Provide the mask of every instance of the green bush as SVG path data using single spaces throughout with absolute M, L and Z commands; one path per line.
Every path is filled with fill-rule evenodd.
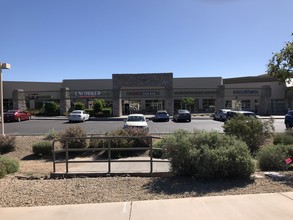
M 58 135 L 61 140 L 62 141 L 60 141 L 63 146 L 64 149 L 65 147 L 65 143 L 66 143 L 65 139 L 68 138 L 68 148 L 86 148 L 87 146 L 87 144 L 86 139 L 82 139 L 87 137 L 87 135 L 86 131 L 82 128 L 78 126 L 72 126 L 64 130 L 63 132 L 59 132 L 59 135 Z M 70 138 L 74 138 L 75 139 L 70 139 Z
M 291 134 L 284 133 L 280 133 L 278 135 L 277 133 L 274 137 L 273 142 L 274 145 L 280 144 L 287 145 L 293 144 L 293 135 Z
M 74 110 L 84 110 L 85 106 L 84 103 L 80 102 L 76 102 L 74 105 Z
M 14 151 L 16 148 L 16 138 L 12 136 L 6 135 L 1 135 L 0 138 L 0 154 L 2 154 Z
M 108 137 L 114 137 L 110 139 L 111 148 L 126 148 L 145 147 L 149 147 L 150 145 L 150 139 L 148 138 L 142 138 L 144 137 L 148 135 L 148 134 L 145 130 L 139 129 L 121 129 L 117 130 L 114 130 L 106 133 L 105 136 Z M 111 157 L 114 158 L 118 158 L 132 156 L 137 155 L 141 153 L 141 151 L 129 150 L 115 150 L 111 151 Z M 94 148 L 92 147 L 99 148 L 108 148 L 108 143 L 109 139 L 103 138 L 105 139 L 91 139 L 90 142 L 89 147 Z M 120 137 L 118 138 L 113 138 L 115 137 Z
M 264 171 L 281 171 L 286 170 L 288 169 L 288 165 L 286 164 L 285 159 L 289 157 L 293 158 L 293 148 L 292 146 L 284 145 L 270 145 L 261 148 L 257 155 L 258 162 L 259 164 L 259 168 Z
M 184 130 L 179 130 L 165 138 L 159 143 L 160 147 L 166 150 L 167 157 L 171 159 L 171 166 L 173 171 L 178 174 L 189 175 L 201 179 L 203 179 L 237 177 L 242 177 L 247 178 L 255 171 L 255 165 L 253 159 L 246 144 L 234 137 L 214 132 L 189 133 Z
M 255 154 L 259 148 L 265 141 L 265 140 L 273 135 L 274 131 L 273 119 L 271 118 L 270 120 L 262 121 L 259 119 L 252 117 L 247 117 L 243 115 L 238 115 L 237 117 L 229 119 L 224 125 L 223 127 L 226 134 L 234 136 L 243 141 L 246 143 L 252 153 Z
M 47 156 L 51 155 L 52 153 L 52 143 L 49 141 L 43 141 L 33 144 L 32 149 L 34 154 L 38 155 Z
M 3 157 L 0 157 L 0 164 L 2 164 L 5 166 L 0 166 L 0 169 L 5 169 L 5 171 L 0 171 L 0 173 L 3 173 L 1 174 L 0 175 L 0 176 L 4 174 L 4 175 L 7 174 L 13 173 L 18 171 L 19 169 L 19 164 L 17 160 L 15 160 Z
M 60 114 L 60 107 L 57 103 L 53 102 L 48 102 L 44 104 L 44 114 L 48 116 L 55 116 Z

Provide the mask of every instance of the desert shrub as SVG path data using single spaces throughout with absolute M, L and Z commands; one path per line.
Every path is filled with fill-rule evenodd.
M 46 131 L 45 138 L 47 140 L 53 140 L 59 137 L 57 136 L 59 135 L 57 131 L 53 128 L 54 129 L 52 129 L 47 132 Z
M 111 140 L 105 138 L 103 139 L 91 139 L 90 142 L 89 147 L 102 148 L 108 148 L 108 144 L 110 140 L 111 149 L 112 148 L 126 148 L 145 147 L 149 147 L 150 145 L 150 139 L 148 138 L 142 138 L 144 137 L 148 135 L 148 134 L 145 130 L 141 129 L 120 129 L 118 130 L 114 130 L 106 133 L 105 136 L 108 137 L 114 137 L 110 139 Z M 118 158 L 137 155 L 141 153 L 141 151 L 129 150 L 113 150 L 110 155 L 114 158 Z M 113 138 L 115 137 L 120 137 L 118 138 Z
M 61 140 L 62 141 L 60 141 L 64 149 L 65 147 L 65 143 L 66 143 L 65 139 L 68 138 L 68 148 L 83 148 L 87 147 L 87 144 L 86 139 L 82 139 L 87 137 L 87 135 L 86 131 L 82 128 L 78 126 L 71 126 L 64 130 L 66 131 L 59 132 L 59 135 L 58 135 Z M 70 139 L 71 138 L 73 139 Z
M 8 174 L 16 172 L 19 170 L 19 164 L 17 160 L 7 158 L 3 157 L 0 157 L 0 164 L 3 164 L 5 169 L 5 172 L 1 171 L 5 174 L 5 173 Z M 1 165 L 0 168 L 1 170 Z M 3 170 L 3 165 L 2 168 Z
M 274 145 L 281 144 L 286 145 L 293 144 L 293 136 L 292 134 L 282 133 L 278 133 L 280 134 L 276 134 L 274 137 L 273 142 Z
M 6 135 L 1 135 L 0 138 L 0 153 L 2 154 L 14 151 L 16 148 L 16 138 L 12 136 Z
M 163 149 L 161 144 L 160 141 L 162 140 L 160 140 L 158 141 L 153 144 L 153 148 L 152 153 L 153 158 L 166 158 L 166 153 L 164 149 Z M 150 157 L 150 154 L 149 155 Z
M 6 166 L 4 165 L 5 164 L 0 161 L 0 179 L 4 177 L 7 173 L 6 170 Z
M 52 143 L 49 141 L 43 141 L 33 144 L 32 149 L 34 154 L 44 156 L 48 156 L 52 154 Z
M 259 168 L 264 171 L 278 171 L 287 170 L 288 166 L 284 160 L 288 158 L 289 157 L 293 158 L 293 148 L 292 146 L 284 145 L 268 145 L 270 146 L 265 146 L 261 148 L 257 155 L 258 162 L 259 164 Z
M 226 122 L 223 127 L 224 128 L 224 132 L 229 135 L 232 135 L 245 142 L 250 149 L 250 151 L 254 154 L 256 153 L 259 148 L 265 141 L 265 140 L 273 135 L 274 131 L 273 119 L 262 121 L 259 119 L 252 117 L 247 117 L 243 115 L 238 115 L 234 118 L 232 118 L 227 121 Z
M 166 150 L 167 157 L 171 159 L 171 166 L 173 171 L 178 174 L 188 175 L 203 179 L 219 178 L 236 177 L 249 177 L 254 172 L 255 166 L 253 159 L 246 144 L 242 141 L 235 138 L 235 137 L 212 132 L 189 133 L 184 130 L 179 130 L 163 139 L 159 144 L 162 148 Z

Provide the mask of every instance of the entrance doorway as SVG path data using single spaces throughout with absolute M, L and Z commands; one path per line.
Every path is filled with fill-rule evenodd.
M 122 114 L 125 115 L 137 113 L 148 114 L 153 114 L 157 111 L 160 110 L 165 110 L 165 100 L 123 100 L 122 103 Z
M 165 110 L 165 101 L 163 100 L 146 100 L 145 102 L 145 106 L 146 114 L 154 114 L 159 110 Z

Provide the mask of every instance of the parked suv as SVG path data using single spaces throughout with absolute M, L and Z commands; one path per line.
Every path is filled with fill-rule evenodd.
M 284 122 L 287 129 L 290 128 L 292 128 L 293 126 L 293 110 L 289 110 L 287 114 L 286 113 Z

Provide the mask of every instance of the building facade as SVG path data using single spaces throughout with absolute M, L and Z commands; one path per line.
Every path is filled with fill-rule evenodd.
M 59 83 L 41 82 L 3 82 L 4 88 L 4 110 L 13 109 L 38 109 L 42 107 L 44 103 L 53 101 L 60 104 L 60 113 L 65 114 L 77 102 L 83 102 L 88 109 L 92 108 L 94 99 L 104 99 L 111 108 L 113 112 L 113 116 L 119 116 L 134 113 L 152 114 L 158 110 L 166 110 L 172 115 L 175 110 L 185 108 L 194 113 L 213 112 L 218 109 L 223 108 L 249 110 L 261 115 L 280 114 L 284 114 L 291 106 L 293 94 L 290 89 L 285 84 L 281 84 L 274 78 L 266 76 L 247 77 L 224 79 L 221 77 L 202 77 L 174 78 L 172 73 L 144 73 L 142 74 L 113 74 L 111 79 L 66 79 Z

